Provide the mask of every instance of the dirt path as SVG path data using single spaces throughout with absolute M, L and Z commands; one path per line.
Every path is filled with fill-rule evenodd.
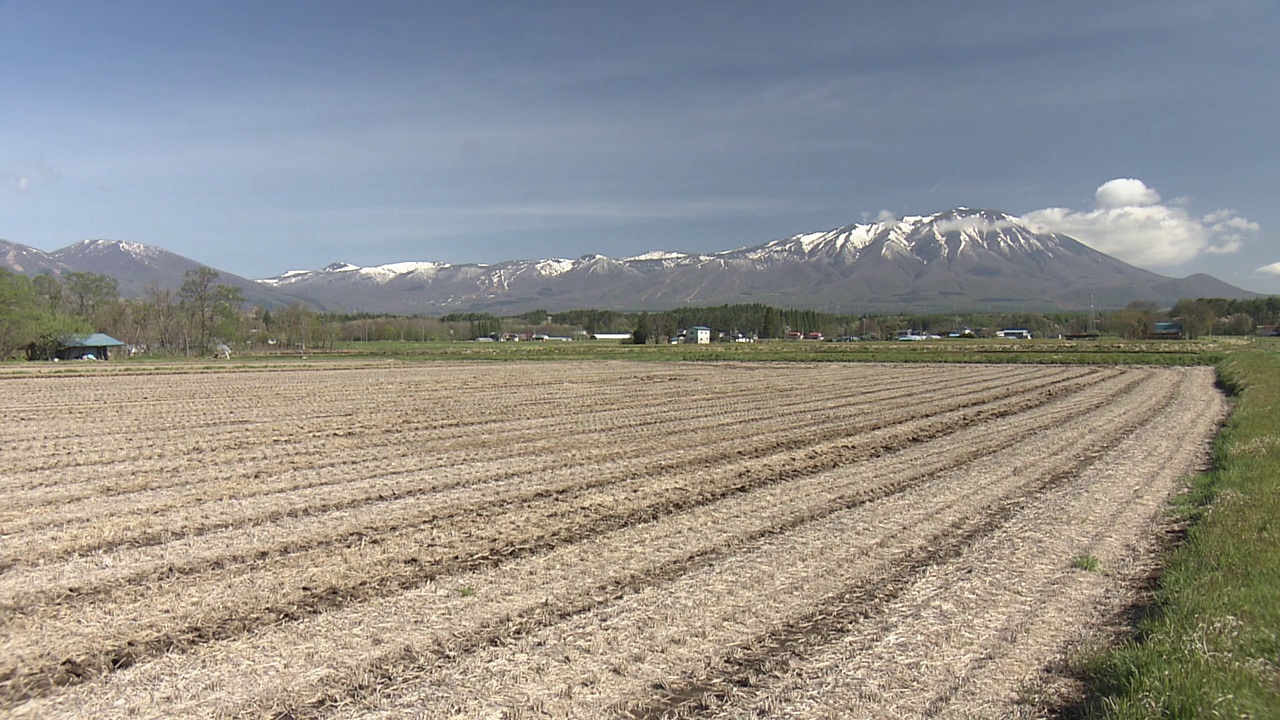
M 1 460 L 23 469 L 0 480 L 0 641 L 0 717 L 113 715 L 139 717 L 402 717 L 410 707 L 423 716 L 857 717 L 1006 714 L 1044 666 L 1124 602 L 1123 586 L 1146 563 L 1151 524 L 1178 478 L 1196 466 L 1224 409 L 1208 370 L 959 366 L 635 365 L 623 363 L 565 363 L 173 376 L 155 379 L 32 378 L 9 411 L 25 418 L 5 436 Z M 130 434 L 40 418 L 67 391 L 98 397 Z M 1097 559 L 1097 573 L 1072 568 L 1078 555 Z M 133 401 L 142 391 L 159 401 L 154 409 Z

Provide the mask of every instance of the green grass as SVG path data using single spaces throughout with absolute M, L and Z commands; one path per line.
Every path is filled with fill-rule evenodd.
M 1139 625 L 1136 637 L 1117 648 L 1085 659 L 1079 668 L 1095 689 L 1088 708 L 1089 715 L 1118 719 L 1239 717 L 1280 719 L 1280 351 L 1276 343 L 1258 342 L 1251 348 L 1234 352 L 1217 366 L 1222 387 L 1235 393 L 1235 410 L 1215 444 L 1214 469 L 1196 479 L 1193 490 L 1176 508 L 1190 524 L 1185 541 L 1171 554 L 1159 583 L 1154 609 Z
M 1071 562 L 1071 567 L 1088 572 L 1093 572 L 1099 570 L 1100 563 L 1097 557 L 1091 555 L 1083 554 L 1075 557 Z
M 613 341 L 473 342 L 424 342 L 402 341 L 340 342 L 329 348 L 309 348 L 305 351 L 280 349 L 239 352 L 228 360 L 211 360 L 206 357 L 144 356 L 101 363 L 64 363 L 61 371 L 73 374 L 141 366 L 171 366 L 176 371 L 244 369 L 285 364 L 307 366 L 318 360 L 385 360 L 411 362 L 448 361 L 632 360 L 666 362 L 737 361 L 807 362 L 919 362 L 1188 365 L 1215 364 L 1245 341 L 1235 339 L 1184 341 L 1122 341 L 1114 338 L 1090 341 L 1028 340 L 941 340 L 918 342 L 862 342 L 846 343 L 772 340 L 753 343 L 715 343 L 708 345 L 632 345 Z M 20 362 L 0 364 L 5 372 L 40 368 L 48 364 Z
M 438 362 L 489 362 L 583 360 L 620 360 L 664 362 L 918 362 L 1029 364 L 1209 365 L 1217 363 L 1245 341 L 1235 339 L 1192 341 L 1129 341 L 1102 339 L 1095 341 L 942 340 L 919 342 L 867 342 L 845 343 L 776 340 L 751 343 L 715 343 L 708 345 L 632 345 L 610 341 L 478 342 L 414 342 L 408 341 L 342 342 L 331 348 L 309 348 L 305 351 L 240 352 L 228 360 L 211 360 L 205 357 L 142 356 L 103 363 L 63 363 L 55 369 L 50 363 L 17 362 L 0 364 L 0 376 L 36 373 L 95 374 L 110 372 L 215 372 L 322 367 L 336 361 L 403 363 Z
M 1178 365 L 1215 364 L 1233 347 L 1230 341 L 1173 341 L 942 340 L 923 342 L 875 342 L 841 343 L 801 341 L 766 341 L 754 343 L 716 343 L 708 345 L 632 345 L 609 341 L 537 342 L 399 342 L 339 343 L 334 349 L 309 351 L 313 357 L 332 356 L 396 358 L 413 361 L 463 360 L 510 361 L 617 359 L 671 362 L 723 361 L 1037 363 Z

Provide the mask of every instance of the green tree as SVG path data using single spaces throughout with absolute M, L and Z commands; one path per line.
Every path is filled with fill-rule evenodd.
M 639 316 L 635 327 L 633 331 L 633 343 L 639 345 L 643 345 L 648 343 L 649 339 L 653 334 L 653 326 L 648 312 L 642 312 Z
M 1216 316 L 1211 306 L 1203 300 L 1190 300 L 1184 299 L 1178 301 L 1170 311 L 1171 318 L 1182 321 L 1184 331 L 1187 337 L 1192 339 L 1200 337 L 1212 331 L 1213 326 Z
M 91 324 L 96 324 L 98 311 L 105 304 L 118 298 L 118 284 L 116 279 L 108 276 L 87 272 L 68 272 L 62 284 L 72 315 Z
M 37 300 L 29 279 L 24 276 L 14 274 L 0 267 L 0 361 L 10 359 L 19 348 L 24 347 L 33 341 L 38 333 L 39 312 L 37 308 Z
M 0 268 L 0 360 L 10 359 L 21 350 L 27 349 L 32 357 L 50 357 L 60 344 L 67 336 L 86 333 L 87 328 L 85 323 L 47 306 L 47 297 L 43 300 L 37 293 L 32 280 Z
M 546 309 L 536 309 L 516 316 L 516 318 L 523 320 L 532 325 L 542 325 L 547 323 L 548 318 L 550 316 Z
M 32 279 L 32 287 L 37 298 L 47 312 L 56 313 L 60 311 L 62 307 L 64 295 L 62 284 L 56 275 L 46 271 Z
M 780 338 L 785 336 L 785 331 L 780 312 L 775 308 L 769 307 L 765 309 L 761 324 L 756 333 L 762 338 Z
M 294 302 L 277 315 L 281 316 L 275 319 L 275 323 L 283 333 L 283 339 L 286 346 L 293 347 L 297 346 L 305 350 L 311 328 L 316 322 L 315 314 L 300 303 Z
M 246 323 L 244 314 L 239 310 L 244 302 L 243 292 L 239 287 L 221 284 L 214 288 L 212 320 L 213 332 L 217 339 L 228 344 L 242 340 Z
M 497 335 L 502 332 L 502 323 L 500 319 L 493 315 L 481 313 L 474 316 L 470 321 L 470 334 L 472 339 Z
M 1240 312 L 1228 316 L 1221 319 L 1217 325 L 1216 332 L 1223 335 L 1238 335 L 1243 336 L 1255 334 L 1256 326 L 1252 316 L 1244 312 Z
M 1139 339 L 1145 337 L 1151 326 L 1155 308 L 1155 303 L 1141 301 L 1134 301 L 1123 309 L 1112 313 L 1108 320 L 1108 324 L 1112 332 L 1124 339 Z
M 183 283 L 179 291 L 179 297 L 191 320 L 195 335 L 196 346 L 201 354 L 207 350 L 215 332 L 236 332 L 233 328 L 238 319 L 240 304 L 244 303 L 242 290 L 233 286 L 215 283 L 220 273 L 204 266 L 184 272 Z M 234 338 L 226 337 L 228 341 Z

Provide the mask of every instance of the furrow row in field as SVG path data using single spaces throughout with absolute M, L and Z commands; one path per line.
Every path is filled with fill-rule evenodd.
M 436 407 L 432 413 L 401 402 L 373 406 L 330 396 L 317 396 L 291 406 L 290 416 L 281 416 L 279 406 L 269 419 L 246 418 L 234 408 L 202 408 L 200 402 L 213 402 L 212 398 L 192 397 L 184 414 L 146 418 L 120 415 L 104 420 L 102 411 L 94 418 L 85 420 L 83 434 L 73 438 L 54 438 L 24 443 L 12 441 L 10 447 L 25 460 L 14 467 L 29 474 L 26 484 L 52 484 L 78 481 L 76 471 L 91 470 L 97 472 L 116 464 L 124 470 L 141 461 L 173 459 L 175 470 L 199 465 L 184 457 L 172 457 L 176 451 L 224 455 L 262 444 L 264 436 L 272 442 L 287 442 L 300 454 L 317 451 L 333 440 L 358 434 L 362 426 L 369 433 L 394 427 L 426 434 L 452 429 L 458 425 L 457 415 L 464 411 L 455 407 Z M 124 427 L 116 439 L 124 442 L 110 443 L 106 432 L 92 430 L 113 425 Z M 510 415 L 510 408 L 490 403 L 494 414 Z M 192 419 L 215 413 L 215 419 L 196 422 Z M 323 412 L 335 406 L 347 408 L 340 412 Z M 145 438 L 145 445 L 135 443 L 134 438 Z M 579 406 L 579 412 L 592 412 Z
M 1043 500 L 1039 495 L 1066 488 L 1103 451 L 1120 443 L 1132 427 L 1108 428 L 1096 436 L 1096 445 L 1081 455 L 1075 443 L 1061 443 L 1055 454 L 1040 446 L 1035 449 L 1044 462 L 1029 473 L 1004 472 L 1000 479 L 1017 478 L 1024 483 L 1011 492 L 981 504 L 987 517 L 963 515 L 943 532 L 926 538 L 894 562 L 888 573 L 815 601 L 802 603 L 803 612 L 738 643 L 699 672 L 665 680 L 650 694 L 621 703 L 616 712 L 626 717 L 649 720 L 701 717 L 726 704 L 730 696 L 738 703 L 766 684 L 768 679 L 784 673 L 818 649 L 837 641 L 868 620 L 879 620 L 888 613 L 887 606 L 924 577 L 926 572 L 959 558 L 972 544 L 984 540 L 1018 513 Z M 1137 419 L 1145 423 L 1168 403 L 1152 407 L 1149 415 Z M 989 483 L 994 479 L 987 472 L 982 479 Z
M 451 655 L 460 651 L 459 643 L 474 650 L 496 640 L 511 629 L 520 634 L 565 614 L 574 614 L 598 603 L 629 592 L 704 565 L 743 543 L 792 528 L 836 511 L 852 503 L 867 502 L 874 497 L 858 497 L 860 492 L 867 491 L 873 496 L 883 496 L 892 491 L 861 488 L 858 482 L 851 487 L 845 473 L 853 469 L 841 468 L 830 473 L 796 480 L 796 485 L 771 486 L 745 496 L 729 495 L 713 515 L 696 510 L 664 516 L 651 525 L 634 525 L 603 536 L 592 538 L 601 528 L 589 529 L 576 543 L 559 545 L 543 555 L 533 556 L 477 572 L 475 577 L 459 578 L 459 582 L 475 588 L 476 596 L 484 598 L 484 610 L 493 605 L 495 593 L 517 592 L 516 600 L 524 602 L 521 610 L 503 610 L 503 603 L 479 626 L 442 617 L 445 624 L 433 630 L 436 636 L 444 632 L 443 639 L 419 645 L 419 655 L 436 642 L 445 642 L 438 650 Z M 337 651 L 337 657 L 351 657 L 355 676 L 370 676 L 368 655 L 389 655 L 403 664 L 402 640 L 396 620 L 388 619 L 388 627 L 369 617 L 369 611 L 353 606 L 349 613 L 360 628 L 330 629 L 321 637 L 315 627 L 329 628 L 329 620 L 339 618 L 338 612 L 310 619 L 297 626 L 287 625 L 266 632 L 262 637 L 252 637 L 231 643 L 257 643 L 257 651 L 301 640 L 306 647 L 324 648 L 325 657 L 334 658 L 334 648 L 345 648 L 358 639 L 375 635 L 358 655 L 349 655 L 347 650 Z M 1025 449 L 1009 438 L 1020 432 L 1018 425 L 1028 418 L 1010 416 L 959 433 L 951 443 L 959 450 L 970 448 L 969 454 L 940 452 L 931 445 L 917 445 L 904 450 L 893 465 L 873 464 L 888 485 L 900 492 L 910 476 L 918 482 L 936 476 L 938 470 L 950 462 L 969 462 L 989 455 L 1004 442 L 1016 454 Z M 415 623 L 429 623 L 439 610 L 432 609 L 428 616 L 409 608 L 445 604 L 462 609 L 466 602 L 457 592 L 457 588 L 438 596 L 442 588 L 429 585 L 403 597 L 373 601 L 382 605 L 399 605 L 388 618 L 395 618 L 403 613 Z M 1120 412 L 1115 406 L 1107 406 L 1092 423 L 1098 437 L 1107 437 L 1115 433 Z M 261 675 L 256 671 L 245 675 L 237 683 L 250 683 L 246 689 L 251 697 L 279 697 L 280 687 L 272 694 L 254 686 L 252 677 Z M 624 574 L 610 584 L 581 588 L 585 578 L 608 578 L 611 571 Z M 128 683 L 121 687 L 152 687 L 131 675 L 148 673 L 148 666 L 128 672 Z M 567 597 L 541 598 L 540 587 L 553 594 L 580 588 L 582 592 Z M 1012 478 L 1037 465 L 1029 458 L 1024 466 L 1009 464 Z M 314 646 L 300 638 L 283 639 L 277 636 L 288 631 L 321 641 Z M 147 664 L 154 668 L 182 660 L 176 657 Z M 1037 423 L 1041 431 L 1065 419 L 1060 416 L 1047 423 Z M 918 505 L 909 501 L 905 506 L 914 508 L 916 519 L 922 514 Z M 819 487 L 826 486 L 826 493 L 814 493 L 809 480 Z M 503 579 L 482 580 L 481 575 L 503 574 Z M 174 692 L 185 693 L 201 692 L 199 688 L 185 687 Z M 636 564 L 653 561 L 649 569 L 636 570 Z M 574 562 L 595 564 L 597 568 L 577 568 Z M 1075 441 L 1060 439 L 1060 446 L 1071 447 Z M 648 532 L 648 541 L 641 542 L 635 535 Z M 211 711 L 205 697 L 205 704 L 197 714 Z M 615 543 L 611 551 L 601 545 L 606 541 Z M 1098 396 L 1107 395 L 1108 388 L 1098 388 Z M 329 674 L 324 685 L 332 683 L 335 677 Z M 389 646 L 379 648 L 378 636 Z M 989 492 L 984 483 L 976 492 Z M 894 470 L 900 466 L 910 466 L 911 470 Z M 980 433 L 988 433 L 982 440 L 974 436 Z M 645 552 L 634 552 L 639 547 L 646 548 Z M 196 661 L 203 657 L 197 650 Z M 428 658 L 426 664 L 435 664 Z
M 200 468 L 205 472 L 194 483 L 189 469 L 131 462 L 124 469 L 129 475 L 121 478 L 108 467 L 98 467 L 91 482 L 45 485 L 29 492 L 6 492 L 2 496 L 7 509 L 0 513 L 0 525 L 8 535 L 37 522 L 30 510 L 45 505 L 58 505 L 57 510 L 39 514 L 38 524 L 59 526 L 137 508 L 149 514 L 198 503 L 207 512 L 210 499 L 240 500 L 276 493 L 290 493 L 363 481 L 372 468 L 391 468 L 385 474 L 408 473 L 491 460 L 498 451 L 506 461 L 536 460 L 540 466 L 564 461 L 566 437 L 575 439 L 575 452 L 631 453 L 651 435 L 711 431 L 731 425 L 772 424 L 791 418 L 817 426 L 848 416 L 848 402 L 895 403 L 920 391 L 913 385 L 895 385 L 856 395 L 853 389 L 817 403 L 788 403 L 776 412 L 762 415 L 756 403 L 766 399 L 748 396 L 727 408 L 722 400 L 707 400 L 672 409 L 665 405 L 637 412 L 620 406 L 606 410 L 612 416 L 598 425 L 598 432 L 626 432 L 629 442 L 618 447 L 582 442 L 578 414 L 565 414 L 516 422 L 497 416 L 440 434 L 436 428 L 421 434 L 395 423 L 385 423 L 378 434 L 356 438 L 349 447 L 334 447 L 334 442 L 319 443 L 281 458 L 273 449 L 248 458 L 241 454 L 233 461 Z M 979 392 L 1003 382 L 995 378 L 974 387 Z M 166 478 L 158 488 L 151 478 Z M 165 456 L 184 455 L 177 448 Z
M 43 462 L 77 468 L 76 457 L 83 459 L 78 443 L 100 450 L 103 440 L 112 436 L 133 439 L 140 431 L 152 444 L 170 437 L 181 438 L 208 424 L 222 426 L 228 421 L 248 424 L 267 422 L 280 431 L 298 435 L 309 430 L 316 438 L 325 437 L 324 427 L 297 427 L 297 420 L 341 419 L 344 423 L 379 422 L 388 406 L 401 410 L 397 422 L 447 428 L 457 424 L 459 414 L 473 407 L 501 409 L 507 415 L 533 417 L 547 410 L 535 399 L 543 388 L 554 388 L 558 401 L 589 413 L 579 402 L 611 397 L 626 399 L 617 383 L 608 384 L 608 377 L 589 378 L 566 388 L 561 380 L 543 385 L 526 381 L 516 390 L 503 386 L 504 375 L 493 375 L 494 383 L 467 389 L 465 377 L 455 371 L 437 382 L 424 382 L 422 371 L 406 375 L 403 370 L 395 375 L 395 383 L 380 379 L 352 388 L 346 375 L 300 386 L 300 393 L 274 387 L 260 403 L 261 412 L 251 412 L 245 405 L 259 406 L 252 401 L 269 385 L 245 383 L 243 392 L 223 384 L 205 384 L 201 376 L 173 379 L 182 404 L 172 408 L 149 408 L 142 414 L 129 407 L 108 402 L 90 406 L 92 413 L 62 425 L 64 435 L 42 440 L 38 445 L 23 447 L 18 437 L 21 427 L 48 428 L 48 424 L 21 425 L 10 430 L 12 446 L 19 451 L 39 450 L 49 455 Z M 137 384 L 120 389 L 124 396 L 155 393 L 157 388 Z M 120 423 L 102 422 L 103 411 L 118 413 Z M 50 406 L 66 405 L 62 395 L 50 398 Z M 292 417 L 280 417 L 281 406 L 293 409 Z M 439 397 L 445 402 L 421 403 L 416 399 Z M 512 396 L 526 399 L 522 402 L 512 402 Z M 378 398 L 378 403 L 369 403 L 367 398 Z M 134 379 L 135 383 L 145 383 L 148 379 Z M 333 413 L 335 407 L 343 408 L 344 412 Z
M 322 513 L 347 515 L 346 511 L 369 503 L 376 514 L 382 507 L 417 506 L 432 502 L 439 492 L 527 477 L 534 471 L 526 459 L 518 456 L 469 465 L 484 472 L 479 476 L 466 472 L 468 463 L 449 465 L 449 477 L 436 481 L 417 470 L 372 470 L 373 461 L 348 465 L 352 473 L 347 483 L 325 482 L 322 487 L 329 490 L 355 490 L 345 501 L 310 502 L 308 495 L 295 489 L 279 494 L 279 505 L 259 496 L 199 503 L 195 497 L 178 512 L 167 512 L 162 502 L 119 507 L 103 499 L 90 525 L 65 522 L 48 529 L 35 529 L 5 537 L 5 549 L 0 552 L 0 568 L 43 562 L 60 557 L 112 549 L 159 544 L 186 536 L 247 524 L 296 519 Z M 661 442 L 674 433 L 692 439 L 701 431 L 722 439 L 699 444 L 696 452 L 666 462 L 667 466 L 692 469 L 724 462 L 726 455 L 743 461 L 756 453 L 765 455 L 787 447 L 797 447 L 864 432 L 882 425 L 899 424 L 943 411 L 1029 394 L 1062 392 L 1086 380 L 1080 375 L 1040 378 L 1033 384 L 1010 386 L 996 381 L 964 397 L 928 398 L 929 402 L 917 402 L 918 392 L 896 417 L 897 404 L 879 405 L 870 416 L 851 415 L 845 406 L 811 412 L 768 414 L 755 422 L 744 420 L 716 423 L 714 427 L 656 426 L 649 428 Z M 628 432 L 628 452 L 613 449 L 619 444 L 607 438 L 579 438 L 581 448 L 538 465 L 537 475 L 548 475 L 562 469 L 574 473 L 583 465 L 637 465 L 650 472 L 665 469 L 661 460 L 654 460 L 651 448 Z M 201 497 L 221 494 L 216 480 L 190 479 L 191 486 Z M 768 435 L 771 443 L 756 449 L 742 448 L 741 437 Z M 380 479 L 384 473 L 400 473 L 399 489 L 370 480 L 371 469 Z M 734 428 L 740 435 L 725 434 L 724 428 Z
M 915 410 L 889 419 L 876 412 L 850 425 L 837 425 L 791 438 L 768 427 L 755 435 L 720 434 L 721 440 L 702 444 L 703 458 L 657 457 L 648 449 L 631 458 L 603 456 L 557 468 L 544 468 L 532 475 L 527 467 L 517 467 L 514 474 L 503 473 L 504 463 L 490 463 L 473 468 L 484 476 L 455 469 L 450 483 L 429 494 L 416 493 L 327 513 L 323 516 L 277 517 L 267 526 L 235 524 L 223 531 L 140 546 L 136 543 L 111 548 L 96 546 L 97 552 L 54 564 L 47 561 L 56 547 L 57 534 L 37 535 L 16 555 L 26 562 L 0 575 L 0 606 L 15 612 L 32 597 L 23 593 L 37 587 L 46 597 L 88 596 L 99 586 L 156 580 L 311 550 L 321 551 L 332 545 L 363 544 L 371 538 L 421 527 L 461 514 L 476 519 L 533 501 L 589 493 L 617 483 L 654 490 L 646 478 L 713 472 L 717 482 L 704 481 L 703 489 L 744 477 L 736 466 L 754 459 L 842 442 L 837 461 L 851 461 L 853 449 L 867 456 L 887 452 L 942 429 L 946 431 L 990 417 L 1029 407 L 1093 384 L 1092 378 L 1071 378 L 1028 398 L 1004 391 L 986 396 L 975 395 L 957 410 Z M 817 456 L 811 452 L 791 464 L 800 471 Z M 768 442 L 743 442 L 753 437 L 767 437 Z M 844 439 L 862 436 L 851 448 Z M 101 527 L 119 533 L 115 522 Z
M 748 376 L 733 377 L 693 368 L 688 372 L 630 376 L 620 383 L 617 370 L 605 364 L 592 369 L 583 364 L 566 364 L 573 372 L 574 383 L 566 385 L 562 375 L 536 376 L 525 368 L 510 374 L 495 366 L 472 372 L 464 365 L 388 369 L 377 375 L 354 376 L 338 371 L 299 377 L 249 373 L 209 381 L 206 375 L 175 376 L 166 385 L 157 385 L 153 378 L 116 378 L 108 386 L 116 390 L 112 397 L 85 397 L 104 384 L 97 378 L 81 378 L 83 387 L 50 386 L 46 379 L 36 380 L 10 398 L 47 397 L 47 401 L 25 408 L 34 421 L 55 407 L 78 421 L 68 424 L 29 423 L 8 429 L 14 441 L 28 433 L 36 437 L 56 432 L 51 437 L 88 440 L 116 434 L 127 435 L 128 429 L 97 426 L 91 433 L 79 421 L 99 416 L 103 408 L 119 411 L 150 429 L 163 430 L 180 421 L 202 422 L 211 417 L 227 416 L 239 419 L 277 419 L 282 405 L 305 412 L 342 407 L 357 411 L 369 408 L 371 397 L 381 403 L 404 403 L 420 397 L 438 396 L 452 401 L 447 405 L 421 405 L 415 408 L 422 417 L 445 422 L 468 408 L 504 405 L 507 411 L 530 416 L 541 412 L 540 399 L 546 395 L 562 403 L 608 396 L 626 398 L 628 385 L 657 389 L 671 382 L 678 386 L 697 387 L 700 378 L 711 379 L 728 390 L 749 390 L 753 382 Z M 804 381 L 798 378 L 791 382 L 783 376 L 769 383 L 783 393 L 804 392 Z M 22 415 L 23 408 L 0 400 L 1 411 Z M 149 412 L 137 413 L 131 405 L 140 405 Z M 67 404 L 68 396 L 81 402 Z
M 758 403 L 779 403 L 796 408 L 840 406 L 864 391 L 857 374 L 843 382 L 833 382 L 819 399 L 797 387 L 764 385 L 749 378 L 717 383 L 717 393 L 696 392 L 698 384 L 689 384 L 676 394 L 684 396 L 679 403 L 661 402 L 636 406 L 633 399 L 644 390 L 638 387 L 583 396 L 590 402 L 573 402 L 574 398 L 555 396 L 552 402 L 537 401 L 527 417 L 512 417 L 507 408 L 480 401 L 460 408 L 443 387 L 421 396 L 404 395 L 335 417 L 328 412 L 310 416 L 294 406 L 288 419 L 277 416 L 268 428 L 254 428 L 217 437 L 177 435 L 175 442 L 161 442 L 154 434 L 138 428 L 138 437 L 146 438 L 148 450 L 140 453 L 135 443 L 124 443 L 118 459 L 60 449 L 64 460 L 14 447 L 16 457 L 12 474 L 0 479 L 0 491 L 10 497 L 23 488 L 53 490 L 52 502 L 70 500 L 69 492 L 86 498 L 157 487 L 183 486 L 186 473 L 204 471 L 208 457 L 235 457 L 242 477 L 261 477 L 314 459 L 318 455 L 331 458 L 336 445 L 360 458 L 333 458 L 333 462 L 353 462 L 370 456 L 391 438 L 403 454 L 421 454 L 444 441 L 469 439 L 466 446 L 478 453 L 501 447 L 508 431 L 524 429 L 529 421 L 540 423 L 551 438 L 569 435 L 595 414 L 609 417 L 605 425 L 637 414 L 691 422 L 729 412 L 746 413 Z M 91 464 L 92 471 L 77 475 L 61 463 Z M 875 390 L 920 387 L 904 379 Z M 333 408 L 335 400 L 322 398 L 320 408 Z M 352 423 L 363 423 L 368 429 L 359 433 Z M 261 449 L 257 457 L 243 457 L 255 448 Z M 1013 381 L 1022 373 L 1009 373 Z M 957 382 L 969 380 L 962 373 Z M 138 472 L 144 462 L 147 473 Z
M 60 603 L 85 602 L 105 590 L 114 590 L 117 602 L 124 597 L 120 587 L 133 584 L 144 597 L 153 585 L 212 569 L 224 570 L 237 563 L 253 563 L 256 571 L 265 571 L 264 562 L 271 557 L 285 569 L 297 563 L 303 552 L 326 554 L 334 546 L 365 545 L 366 541 L 380 543 L 380 536 L 402 533 L 392 517 L 374 512 L 366 525 L 359 522 L 343 531 L 304 522 L 281 525 L 264 530 L 237 531 L 146 550 L 124 551 L 76 559 L 64 564 L 39 566 L 10 574 L 2 604 L 16 618 L 26 606 Z M 1121 395 L 1134 384 L 1131 380 L 1126 387 L 1118 384 L 1098 387 L 1099 392 L 1080 395 L 1050 413 L 1037 417 L 1034 426 Z M 868 457 L 902 447 L 902 437 L 917 439 L 930 435 L 915 428 L 899 434 L 878 433 L 878 437 L 857 443 L 861 456 Z M 482 508 L 483 504 L 475 495 L 457 502 L 455 515 L 469 515 L 471 523 L 482 522 L 485 516 L 504 514 L 503 507 Z M 741 481 L 748 476 L 727 467 L 718 482 L 708 484 L 712 489 L 732 480 L 740 484 L 728 485 L 732 492 L 742 491 Z M 856 459 L 847 446 L 837 447 L 839 462 L 852 462 Z M 788 470 L 785 462 L 781 472 L 806 472 L 803 460 L 796 460 Z M 997 443 L 1010 432 L 1001 428 L 990 437 Z M 572 481 L 568 486 L 581 494 L 589 490 Z M 677 495 L 688 491 L 681 483 L 671 491 Z M 418 528 L 429 524 L 425 519 L 413 518 Z M 430 559 L 414 556 L 413 566 Z M 619 476 L 626 477 L 629 473 L 624 469 Z M 985 446 L 976 452 L 990 452 Z M 448 519 L 438 515 L 432 521 Z M 957 455 L 968 456 L 968 449 Z M 413 543 L 411 537 L 401 543 Z M 278 545 L 271 546 L 273 536 Z M 539 499 L 526 496 L 521 500 Z
M 935 478 L 915 492 L 901 493 L 814 524 L 685 575 L 674 582 L 646 587 L 624 598 L 501 643 L 486 645 L 451 662 L 428 662 L 398 672 L 354 702 L 333 703 L 325 717 L 392 717 L 409 706 L 428 716 L 457 714 L 475 718 L 520 708 L 555 717 L 600 717 L 657 681 L 676 689 L 680 678 L 694 676 L 710 657 L 727 656 L 719 665 L 746 669 L 758 648 L 762 662 L 827 631 L 825 625 L 875 613 L 877 604 L 907 587 L 928 568 L 962 553 L 969 544 L 1000 527 L 1018 509 L 1036 501 L 1037 494 L 1071 478 L 1083 437 L 1085 449 L 1094 454 L 1117 442 L 1135 421 L 1113 412 L 1108 423 L 1078 425 L 1079 436 L 1071 439 L 1046 437 L 1012 448 L 1047 461 L 992 469 L 976 465 Z M 1168 403 L 1158 398 L 1139 410 L 1139 421 L 1149 421 Z M 388 713 L 349 713 L 342 708 L 384 704 Z
M 1186 380 L 1171 408 L 1086 467 L 1074 483 L 1057 489 L 1021 512 L 1007 527 L 967 549 L 960 559 L 932 571 L 908 592 L 895 599 L 876 619 L 802 657 L 781 672 L 755 675 L 752 684 L 723 687 L 715 709 L 700 707 L 697 717 L 745 718 L 1010 716 L 1035 713 L 1036 709 L 1018 706 L 1018 689 L 1033 692 L 1046 665 L 1124 608 L 1125 594 L 1115 589 L 1142 575 L 1153 551 L 1152 526 L 1178 480 L 1207 458 L 1207 440 L 1226 410 L 1222 397 L 1212 390 L 1207 370 L 1185 373 Z M 1096 559 L 1102 570 L 1092 572 L 1070 567 L 1081 555 Z
M 738 493 L 805 476 L 867 457 L 855 442 L 845 447 L 830 448 L 833 459 L 814 458 L 808 451 L 782 456 L 750 478 L 752 468 L 729 469 L 727 485 L 711 490 L 687 488 L 687 478 L 651 478 L 635 483 L 635 490 L 623 495 L 581 494 L 577 502 L 543 501 L 528 503 L 521 512 L 474 518 L 474 527 L 458 526 L 461 522 L 399 537 L 376 537 L 368 545 L 312 558 L 312 568 L 298 568 L 307 558 L 290 556 L 271 572 L 254 572 L 235 578 L 216 571 L 189 584 L 163 583 L 131 605 L 110 603 L 91 612 L 50 619 L 42 630 L 27 626 L 22 635 L 74 634 L 74 629 L 110 625 L 113 637 L 130 639 L 123 645 L 105 646 L 87 637 L 71 668 L 84 672 L 101 671 L 116 661 L 128 662 L 168 648 L 192 645 L 221 637 L 230 637 L 283 615 L 301 617 L 331 610 L 356 600 L 409 589 L 446 573 L 504 563 L 514 558 L 582 539 L 585 535 L 622 527 L 714 502 Z M 10 695 L 26 692 L 59 669 L 48 667 L 60 659 L 28 657 L 24 669 L 42 665 L 39 673 L 19 672 L 23 677 L 11 676 Z M 909 447 L 911 442 L 950 434 L 941 426 L 930 432 L 910 432 L 899 449 Z M 171 624 L 157 627 L 137 623 L 149 612 Z M 235 595 L 235 608 L 210 601 L 221 593 Z M 990 421 L 1015 414 L 1011 408 L 975 420 Z M 73 638 L 65 650 L 82 645 Z M 1099 396 L 1109 395 L 1115 388 L 1105 387 Z M 1088 407 L 1106 402 L 1100 396 Z M 656 481 L 666 486 L 648 490 Z M 436 547 L 445 551 L 431 557 Z M 75 673 L 64 672 L 64 682 Z

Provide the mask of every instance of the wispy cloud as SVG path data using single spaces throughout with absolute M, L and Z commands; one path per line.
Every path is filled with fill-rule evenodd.
M 1227 254 L 1236 252 L 1259 235 L 1262 230 L 1258 224 L 1225 209 L 1201 216 L 1194 215 L 1181 203 L 1165 203 L 1155 189 L 1135 178 L 1118 178 L 1105 183 L 1095 191 L 1095 210 L 1079 211 L 1063 208 L 1049 208 L 1024 214 L 1023 219 L 1035 228 L 1069 235 L 1100 251 L 1136 265 L 1147 267 L 1173 267 L 1205 254 Z
M 939 233 L 962 232 L 971 230 L 988 231 L 1002 230 L 1013 227 L 1017 224 L 1010 220 L 1001 220 L 993 221 L 980 217 L 964 217 L 947 220 L 941 220 L 935 223 L 935 227 Z
M 38 186 L 48 186 L 61 181 L 62 175 L 60 171 L 43 162 L 20 165 L 17 169 L 8 171 L 0 170 L 0 183 L 11 184 L 18 192 L 26 192 Z

